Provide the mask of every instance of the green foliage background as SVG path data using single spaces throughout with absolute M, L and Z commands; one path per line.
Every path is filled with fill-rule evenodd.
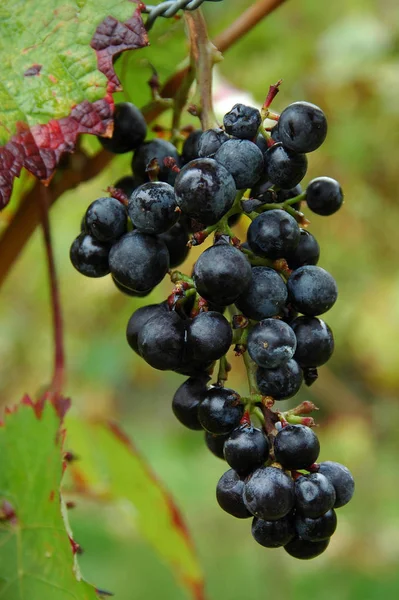
M 234 85 L 251 93 L 260 105 L 269 85 L 281 77 L 285 82 L 275 104 L 276 111 L 295 100 L 306 99 L 320 105 L 329 116 L 329 135 L 323 149 L 311 156 L 308 178 L 325 174 L 340 179 L 346 194 L 345 207 L 332 218 L 312 217 L 311 229 L 322 247 L 320 264 L 335 274 L 340 290 L 339 302 L 325 317 L 335 334 L 337 347 L 329 366 L 320 369 L 320 380 L 300 397 L 313 400 L 321 407 L 318 417 L 323 460 L 331 459 L 345 462 L 356 475 L 357 489 L 353 502 L 339 512 L 339 527 L 327 553 L 312 563 L 296 562 L 282 551 L 266 551 L 252 541 L 248 522 L 235 521 L 217 507 L 213 490 L 225 467 L 204 448 L 201 435 L 185 431 L 174 419 L 170 409 L 172 394 L 184 378 L 149 370 L 127 347 L 123 334 L 129 316 L 143 301 L 121 296 L 109 280 L 86 280 L 73 270 L 68 257 L 70 243 L 79 230 L 80 219 L 88 204 L 129 168 L 129 157 L 118 157 L 100 177 L 66 194 L 52 209 L 51 216 L 64 310 L 68 367 L 68 392 L 78 410 L 92 416 L 116 415 L 181 505 L 194 538 L 206 576 L 209 599 L 261 600 L 274 591 L 286 600 L 379 599 L 399 596 L 399 519 L 396 478 L 398 449 L 399 387 L 399 272 L 397 264 L 399 105 L 399 8 L 396 0 L 360 0 L 327 2 L 301 0 L 288 2 L 229 51 L 217 70 Z M 30 241 L 0 295 L 0 399 L 3 404 L 15 402 L 25 392 L 38 393 L 52 371 L 52 340 L 47 277 L 40 231 Z M 81 503 L 71 516 L 76 538 L 86 551 L 79 561 L 86 579 L 114 592 L 119 600 L 180 599 L 185 597 L 166 568 L 133 528 L 110 511 Z M 187 52 L 181 23 L 170 22 L 154 26 L 151 47 L 119 60 L 118 67 L 128 98 L 142 106 L 148 99 L 149 60 L 154 63 L 163 81 Z M 211 34 L 216 35 L 252 2 L 245 0 L 227 0 L 207 6 Z M 230 385 L 245 391 L 244 373 L 238 364 Z M 171 287 L 165 281 L 145 302 L 161 300 Z M 15 200 L 0 216 L 1 228 L 17 204 Z M 198 254 L 193 251 L 186 269 Z

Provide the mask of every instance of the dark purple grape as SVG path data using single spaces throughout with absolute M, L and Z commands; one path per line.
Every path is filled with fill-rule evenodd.
M 252 267 L 252 279 L 246 290 L 242 292 L 240 291 L 240 296 L 234 301 L 237 307 L 244 315 L 250 319 L 259 320 L 279 315 L 282 311 L 285 305 L 287 298 L 287 288 L 283 279 L 275 270 L 268 267 Z
M 327 133 L 327 120 L 322 110 L 315 105 L 307 102 L 300 101 L 291 104 L 284 109 L 280 116 L 278 123 L 278 135 L 282 143 L 288 148 L 297 153 L 307 153 L 316 150 L 325 140 Z
M 198 419 L 198 407 L 207 391 L 207 383 L 210 378 L 207 374 L 203 374 L 197 377 L 191 377 L 180 386 L 173 397 L 172 406 L 173 413 L 180 422 L 186 427 L 193 430 L 201 430 L 202 427 Z
M 214 159 L 219 163 L 223 165 L 233 178 L 237 189 L 246 189 L 254 186 L 261 176 L 264 168 L 264 162 L 261 150 L 253 143 L 245 139 L 231 139 L 224 143 L 215 154 Z
M 138 344 L 138 336 L 142 328 L 152 317 L 168 310 L 166 302 L 149 305 L 141 307 L 134 311 L 128 322 L 126 332 L 126 336 L 129 346 L 139 355 Z
M 311 233 L 304 229 L 300 229 L 300 236 L 298 244 L 295 248 L 287 253 L 284 258 L 287 260 L 288 267 L 294 270 L 302 266 L 309 265 L 316 265 L 318 262 L 320 254 L 320 248 L 318 243 L 314 236 Z
M 300 237 L 300 230 L 296 221 L 290 214 L 283 210 L 279 209 L 264 212 L 254 219 L 250 225 L 247 234 L 247 238 L 250 248 L 256 255 L 273 259 L 281 258 L 291 251 L 298 245 Z
M 342 190 L 339 183 L 334 179 L 327 177 L 320 177 L 312 180 L 308 185 L 306 191 L 306 201 L 310 210 L 315 213 L 322 216 L 328 216 L 333 214 L 339 210 L 343 203 L 344 198 Z
M 198 153 L 199 157 L 204 158 L 213 158 L 216 153 L 222 144 L 231 138 L 220 128 L 216 128 L 214 129 L 210 129 L 205 131 L 200 138 L 198 145 Z
M 269 451 L 269 441 L 262 431 L 250 425 L 242 425 L 234 430 L 224 444 L 224 455 L 227 462 L 234 470 L 241 475 L 247 475 L 252 471 L 265 463 L 268 457 Z
M 86 212 L 85 219 L 87 231 L 95 238 L 103 242 L 114 242 L 127 232 L 127 215 L 125 206 L 115 198 L 109 197 L 104 197 L 98 199 L 91 203 Z
M 117 282 L 134 291 L 143 292 L 156 286 L 163 278 L 166 274 L 169 268 L 169 255 L 166 247 L 162 240 L 140 232 L 134 231 L 126 234 L 117 242 L 112 247 L 109 256 L 109 266 L 112 274 Z
M 198 151 L 199 149 L 199 141 L 203 133 L 202 129 L 198 129 L 191 132 L 184 142 L 182 150 L 182 164 L 184 165 L 193 160 L 199 157 Z
M 319 473 L 323 475 L 328 479 L 335 489 L 336 497 L 334 508 L 339 508 L 347 504 L 351 499 L 354 493 L 355 483 L 352 475 L 348 468 L 338 462 L 326 461 L 321 463 L 320 464 Z
M 292 359 L 279 367 L 272 369 L 266 369 L 258 366 L 256 377 L 259 390 L 262 395 L 266 396 L 270 396 L 275 400 L 283 400 L 292 397 L 299 391 L 303 378 L 302 371 L 296 361 Z
M 288 280 L 287 285 L 289 300 L 297 310 L 307 316 L 316 316 L 324 313 L 330 309 L 334 304 L 337 298 L 338 292 L 336 283 L 331 274 L 318 266 L 309 265 L 298 268 L 291 275 Z
M 262 121 L 260 113 L 258 109 L 238 103 L 234 105 L 232 109 L 224 115 L 223 122 L 225 129 L 228 134 L 241 139 L 253 140 L 257 134 L 257 133 Z
M 130 103 L 125 102 L 116 104 L 113 117 L 114 119 L 114 126 L 113 133 L 111 138 L 100 137 L 98 138 L 105 149 L 116 154 L 129 152 L 137 148 L 145 139 L 147 131 L 147 126 L 144 117 L 138 108 L 134 105 Z
M 185 346 L 185 338 L 186 332 L 185 323 L 174 311 L 164 312 L 161 311 L 149 319 L 141 328 L 138 335 L 138 347 L 139 353 L 149 365 L 156 369 L 163 370 L 172 370 L 178 368 L 183 362 Z
M 320 517 L 313 519 L 299 515 L 296 516 L 295 523 L 295 528 L 298 536 L 302 539 L 311 542 L 315 542 L 323 540 L 328 540 L 335 532 L 337 524 L 337 519 L 335 511 L 331 509 Z
M 234 470 L 231 469 L 224 473 L 217 484 L 216 497 L 219 505 L 223 510 L 237 518 L 247 518 L 251 517 L 251 513 L 247 509 L 243 501 L 243 496 L 244 482 Z
M 295 333 L 297 341 L 297 346 L 294 358 L 299 363 L 301 367 L 317 367 L 326 363 L 332 355 L 334 350 L 334 340 L 332 331 L 324 321 L 315 317 L 304 317 L 299 317 L 292 321 L 291 326 Z
M 294 333 L 290 326 L 281 320 L 273 319 L 265 319 L 254 325 L 249 334 L 247 348 L 252 359 L 260 366 L 268 369 L 278 367 L 292 358 L 295 352 L 296 346 L 296 338 Z
M 285 545 L 295 536 L 294 518 L 289 514 L 281 519 L 271 521 L 255 518 L 254 517 L 252 524 L 252 534 L 256 542 L 265 547 L 270 548 L 277 548 Z
M 300 476 L 295 482 L 295 504 L 297 511 L 305 517 L 318 518 L 334 507 L 336 496 L 334 488 L 332 484 L 325 476 L 320 473 L 312 473 L 305 476 Z
M 244 490 L 244 502 L 249 511 L 256 517 L 266 520 L 277 520 L 286 516 L 292 509 L 294 505 L 294 481 L 280 469 L 273 467 L 260 467 L 247 479 Z
M 210 311 L 201 313 L 190 322 L 187 329 L 187 354 L 189 360 L 210 362 L 220 359 L 223 355 L 227 353 L 232 342 L 232 330 L 230 324 L 223 315 L 217 312 Z
M 217 457 L 225 461 L 224 454 L 224 443 L 229 438 L 230 433 L 222 435 L 215 435 L 205 431 L 205 442 L 209 450 Z
M 252 275 L 250 263 L 246 257 L 241 251 L 230 245 L 226 244 L 221 244 L 210 247 L 202 253 L 196 262 L 194 268 L 193 276 L 196 288 L 199 294 L 208 301 L 224 306 L 233 303 L 238 297 L 243 292 L 248 288 L 251 282 Z
M 321 541 L 315 542 L 310 542 L 302 539 L 298 537 L 294 537 L 289 543 L 284 546 L 285 551 L 295 558 L 300 559 L 311 559 L 317 557 L 325 551 L 329 544 L 329 539 Z
M 307 171 L 307 158 L 305 154 L 297 154 L 285 147 L 280 143 L 276 143 L 268 149 L 264 155 L 265 165 L 265 175 L 273 184 L 284 189 L 289 189 L 294 187 L 301 182 Z
M 199 420 L 204 429 L 213 434 L 220 435 L 231 432 L 239 423 L 243 415 L 244 407 L 240 400 L 240 396 L 232 389 L 215 386 L 209 389 L 199 407 L 198 412 Z
M 70 260 L 75 269 L 85 276 L 94 278 L 106 276 L 110 271 L 108 260 L 111 247 L 109 243 L 101 242 L 94 238 L 90 235 L 83 232 L 73 242 L 70 249 Z
M 236 189 L 232 175 L 220 164 L 212 159 L 205 158 L 191 161 L 181 169 L 175 183 L 176 200 L 179 207 L 186 216 L 206 226 L 216 224 L 232 206 L 236 195 Z
M 164 160 L 170 157 L 176 161 L 178 167 L 180 163 L 180 159 L 177 151 L 174 145 L 167 141 L 160 139 L 154 139 L 140 145 L 135 151 L 132 162 L 132 167 L 135 178 L 141 183 L 149 181 L 149 177 L 146 170 L 150 162 L 156 159 L 159 169 L 158 179 L 173 185 L 177 175 L 172 169 L 164 164 Z
M 189 248 L 187 245 L 189 239 L 189 235 L 187 229 L 183 223 L 178 222 L 166 232 L 159 234 L 159 238 L 164 242 L 168 250 L 170 259 L 170 268 L 175 268 L 183 263 L 189 252 Z
M 164 232 L 171 228 L 176 222 L 178 218 L 177 205 L 173 187 L 167 183 L 163 182 L 148 182 L 136 188 L 129 199 L 128 210 L 129 216 L 134 226 L 139 231 L 150 234 L 159 234 Z
M 318 438 L 310 428 L 303 425 L 294 425 L 288 424 L 279 431 L 274 440 L 274 452 L 276 461 L 280 463 L 285 469 L 290 470 L 306 469 L 313 464 L 317 460 L 320 450 L 320 446 Z

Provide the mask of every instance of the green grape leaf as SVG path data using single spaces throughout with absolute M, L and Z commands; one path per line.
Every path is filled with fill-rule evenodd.
M 25 0 L 9 0 L 0 4 L 0 57 L 2 68 L 0 87 L 0 209 L 7 204 L 11 194 L 14 178 L 19 176 L 23 166 L 45 183 L 51 178 L 62 154 L 73 151 L 79 134 L 112 135 L 113 93 L 122 88 L 113 67 L 113 59 L 125 50 L 136 49 L 148 45 L 148 39 L 141 16 L 140 6 L 136 8 L 129 0 L 37 0 L 33 3 Z
M 77 562 L 76 552 L 79 546 L 74 542 L 67 520 L 66 510 L 60 495 L 60 487 L 63 471 L 63 432 L 59 415 L 51 404 L 34 404 L 26 397 L 14 410 L 6 412 L 5 422 L 0 425 L 0 454 L 2 458 L 0 473 L 0 600 L 98 600 L 95 588 L 82 580 Z
M 193 599 L 200 600 L 204 598 L 204 587 L 203 576 L 189 532 L 180 512 L 172 497 L 150 468 L 131 441 L 115 423 L 88 423 L 80 419 L 68 417 L 67 424 L 67 440 L 68 448 L 81 459 L 72 463 L 68 470 L 72 480 L 70 491 L 91 495 L 90 498 L 97 497 L 102 500 L 125 506 L 127 501 L 135 508 L 129 513 L 142 534 L 165 562 L 169 565 L 179 583 L 185 587 Z

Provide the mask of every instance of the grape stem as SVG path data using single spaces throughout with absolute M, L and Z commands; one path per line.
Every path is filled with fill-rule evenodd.
M 256 363 L 252 360 L 247 351 L 243 353 L 243 358 L 247 374 L 248 383 L 250 395 L 259 395 L 256 380 L 256 372 L 257 368 Z
M 231 369 L 231 366 L 227 360 L 227 358 L 225 354 L 219 361 L 219 367 L 217 379 L 217 384 L 222 387 L 223 387 L 225 383 L 228 379 L 228 374 Z
M 63 323 L 56 267 L 54 257 L 50 226 L 48 215 L 49 207 L 49 203 L 48 190 L 41 184 L 38 201 L 43 233 L 47 262 L 50 287 L 51 300 L 53 320 L 54 340 L 54 368 L 50 391 L 54 398 L 58 398 L 61 394 L 65 381 L 65 360 L 63 330 Z

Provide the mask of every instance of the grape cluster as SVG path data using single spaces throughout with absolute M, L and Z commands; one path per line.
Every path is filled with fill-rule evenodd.
M 117 288 L 130 296 L 145 296 L 169 273 L 174 288 L 165 302 L 144 306 L 134 312 L 127 325 L 127 340 L 130 347 L 155 369 L 174 371 L 188 377 L 175 394 L 171 407 L 178 420 L 189 429 L 205 431 L 205 444 L 217 456 L 227 461 L 230 468 L 217 484 L 217 500 L 223 510 L 239 518 L 253 517 L 252 533 L 256 541 L 269 548 L 281 546 L 295 558 L 310 559 L 324 552 L 336 527 L 335 510 L 350 501 L 354 490 L 353 477 L 345 466 L 332 462 L 316 463 L 320 448 L 309 412 L 316 407 L 308 401 L 284 413 L 272 409 L 274 402 L 294 397 L 304 381 L 309 386 L 317 379 L 317 369 L 328 361 L 334 350 L 333 333 L 321 316 L 333 306 L 337 298 L 336 280 L 318 264 L 320 248 L 301 209 L 303 200 L 314 214 L 325 216 L 335 213 L 344 202 L 340 183 L 326 176 L 313 179 L 303 192 L 300 184 L 307 171 L 307 154 L 319 148 L 327 135 L 327 121 L 321 109 L 307 102 L 294 102 L 279 115 L 268 110 L 277 88 L 273 86 L 261 111 L 238 103 L 224 116 L 223 127 L 192 131 L 178 149 L 163 138 L 145 141 L 147 129 L 140 110 L 125 102 L 116 106 L 112 139 L 100 139 L 105 149 L 117 153 L 133 151 L 132 174 L 121 179 L 110 189 L 111 197 L 100 197 L 89 206 L 82 221 L 81 232 L 72 245 L 70 255 L 73 266 L 84 275 L 97 278 L 110 273 Z M 244 397 L 225 385 L 230 367 L 225 355 L 233 344 L 236 356 L 243 356 L 248 373 L 249 395 Z M 212 233 L 215 242 L 201 253 L 190 276 L 173 270 L 185 260 L 191 246 L 200 244 Z M 232 229 L 245 215 L 250 220 L 245 241 L 240 242 Z M 209 384 L 217 360 L 220 366 L 213 386 Z M 265 130 L 266 117 L 275 121 L 275 125 Z

